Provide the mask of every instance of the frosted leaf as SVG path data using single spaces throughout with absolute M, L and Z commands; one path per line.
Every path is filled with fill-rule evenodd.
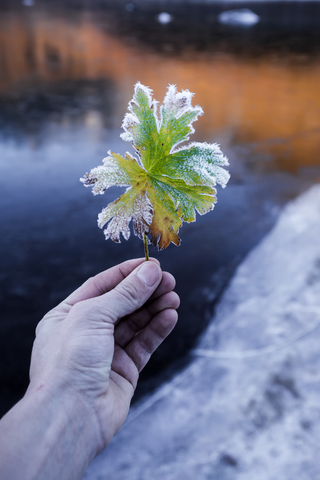
M 131 113 L 127 113 L 122 124 L 122 128 L 126 131 L 125 132 L 120 134 L 121 138 L 126 141 L 133 141 L 133 135 L 131 132 L 132 128 L 137 124 L 139 124 L 139 120 L 138 119 L 135 115 Z
M 119 136 L 126 141 L 132 141 L 138 152 L 139 152 L 139 146 L 146 142 L 148 143 L 149 137 L 148 137 L 155 129 L 159 130 L 159 119 L 157 113 L 157 106 L 158 102 L 152 99 L 152 90 L 138 82 L 135 86 L 133 99 L 129 102 L 128 107 L 129 112 L 125 116 L 122 125 L 124 132 Z
M 161 110 L 168 113 L 176 118 L 178 118 L 186 112 L 189 111 L 194 111 L 199 114 L 204 112 L 200 106 L 192 107 L 192 101 L 193 93 L 187 90 L 183 90 L 182 92 L 177 92 L 175 85 L 169 85 Z
M 130 231 L 129 224 L 131 217 L 126 215 L 126 212 L 121 211 L 117 214 L 109 223 L 107 227 L 104 231 L 105 236 L 106 240 L 110 238 L 117 243 L 121 243 L 120 237 L 120 233 L 122 233 L 124 238 L 128 240 L 130 236 Z
M 195 142 L 183 148 L 181 148 L 173 154 L 164 159 L 161 167 L 165 174 L 171 178 L 176 178 L 184 180 L 189 185 L 213 185 L 220 184 L 224 189 L 231 175 L 222 167 L 229 165 L 227 158 L 221 152 L 219 145 L 215 144 L 199 143 Z
M 103 161 L 103 165 L 93 168 L 90 172 L 85 174 L 83 178 L 80 178 L 80 181 L 87 187 L 93 186 L 92 191 L 94 195 L 102 194 L 110 187 L 115 185 L 122 186 L 130 186 L 130 177 L 125 170 L 121 167 L 116 159 L 112 156 L 107 156 Z M 112 153 L 109 150 L 109 155 Z
M 146 192 L 144 194 L 136 198 L 134 203 L 133 224 L 133 230 L 135 235 L 142 239 L 146 230 L 146 225 L 150 226 L 153 216 L 153 210 L 152 205 L 150 201 Z
M 161 182 L 158 180 L 158 188 L 164 190 L 174 203 L 175 210 L 180 210 L 180 215 L 183 220 L 189 223 L 196 220 L 195 208 L 200 215 L 203 215 L 213 209 L 216 202 L 217 201 L 215 196 L 216 191 L 213 187 L 189 186 L 180 181 L 178 183 L 168 179 L 163 178 Z
M 176 124 L 176 131 L 170 132 L 170 147 L 168 153 L 173 153 L 176 151 L 179 144 L 189 139 L 190 134 L 194 133 L 194 129 L 192 123 L 197 120 L 199 116 L 203 114 L 203 109 L 199 106 L 192 107 L 192 99 L 193 95 L 189 90 L 184 90 L 181 92 L 176 92 L 176 85 L 170 85 L 165 96 L 163 105 L 160 110 L 161 119 L 160 134 L 166 140 L 168 133 L 171 129 L 172 124 Z M 166 142 L 161 142 L 165 144 Z
M 98 215 L 98 226 L 102 229 L 107 222 L 108 224 L 104 232 L 106 239 L 110 238 L 114 241 L 118 243 L 120 242 L 120 232 L 127 241 L 130 236 L 130 232 L 129 223 L 133 217 L 134 233 L 136 235 L 142 239 L 145 232 L 147 232 L 152 221 L 153 211 L 150 201 L 146 192 L 141 192 L 137 193 L 134 189 L 130 188 L 116 200 L 110 204 Z
M 228 165 L 228 161 L 217 144 L 200 143 L 196 142 L 186 145 L 182 145 L 194 131 L 193 124 L 203 112 L 201 107 L 192 105 L 193 94 L 187 90 L 179 92 L 173 84 L 169 86 L 162 106 L 158 110 L 158 104 L 152 97 L 152 90 L 138 82 L 135 86 L 133 98 L 130 102 L 122 126 L 125 132 L 120 135 L 124 140 L 132 142 L 136 157 L 126 153 L 125 157 L 111 152 L 102 165 L 93 169 L 81 179 L 85 186 L 93 186 L 93 194 L 101 194 L 112 185 L 129 186 L 125 193 L 101 211 L 98 217 L 98 226 L 104 229 L 105 237 L 120 243 L 120 234 L 127 240 L 130 236 L 130 221 L 133 220 L 133 231 L 141 240 L 145 234 L 149 235 L 151 242 L 161 250 L 167 247 L 171 242 L 177 245 L 181 244 L 178 233 L 182 223 L 195 221 L 197 211 L 201 216 L 213 209 L 217 201 L 215 185 L 226 186 L 230 176 L 224 167 Z

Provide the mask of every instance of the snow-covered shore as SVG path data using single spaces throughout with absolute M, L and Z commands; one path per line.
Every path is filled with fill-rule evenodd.
M 274 228 L 241 264 L 220 302 L 211 324 L 193 354 L 195 358 L 186 369 L 132 410 L 125 425 L 109 446 L 90 466 L 84 478 L 88 480 L 150 480 L 230 480 L 274 480 L 320 480 L 319 440 L 320 436 L 320 184 L 316 186 L 286 206 Z

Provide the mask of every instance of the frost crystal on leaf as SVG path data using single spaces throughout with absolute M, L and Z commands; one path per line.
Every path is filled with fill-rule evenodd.
M 126 172 L 120 169 L 119 165 L 115 158 L 111 157 L 112 154 L 109 150 L 108 154 L 111 155 L 103 159 L 103 165 L 93 169 L 82 178 L 79 180 L 87 186 L 93 185 L 92 191 L 94 195 L 103 194 L 106 190 L 108 188 L 115 185 L 120 186 L 126 186 L 130 184 L 130 178 Z
M 192 124 L 203 112 L 200 106 L 192 106 L 192 93 L 187 90 L 178 93 L 174 85 L 169 86 L 162 106 L 158 109 L 158 102 L 152 98 L 152 90 L 138 82 L 135 86 L 133 99 L 129 102 L 128 110 L 121 125 L 125 132 L 120 135 L 123 140 L 132 142 L 136 157 L 126 153 L 125 157 L 109 151 L 101 166 L 94 168 L 81 179 L 85 186 L 92 186 L 93 195 L 102 194 L 111 186 L 127 186 L 127 191 L 103 210 L 97 218 L 100 229 L 107 225 L 104 231 L 106 239 L 110 238 L 116 242 L 120 242 L 120 233 L 127 240 L 130 235 L 129 221 L 133 220 L 133 232 L 142 239 L 146 233 L 153 244 L 161 250 L 165 248 L 172 242 L 177 245 L 181 244 L 178 233 L 183 221 L 190 222 L 195 221 L 196 217 L 195 211 L 202 215 L 213 209 L 216 202 L 216 192 L 215 185 L 220 184 L 224 189 L 231 175 L 222 167 L 228 166 L 228 161 L 217 144 L 198 143 L 196 142 L 181 146 L 194 131 Z

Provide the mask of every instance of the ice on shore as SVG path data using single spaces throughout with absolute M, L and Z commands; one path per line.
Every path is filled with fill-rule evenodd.
M 132 409 L 125 425 L 108 447 L 93 463 L 85 475 L 85 480 L 97 480 L 103 477 L 115 480 L 195 480 L 269 480 L 277 478 L 295 480 L 314 480 L 319 478 L 320 462 L 318 441 L 320 435 L 320 184 L 287 205 L 274 228 L 240 265 L 217 307 L 215 316 L 196 350 L 191 364 L 173 379 Z

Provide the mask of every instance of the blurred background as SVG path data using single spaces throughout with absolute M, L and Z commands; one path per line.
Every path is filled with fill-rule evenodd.
M 183 368 L 189 361 L 188 354 L 212 318 L 216 303 L 240 262 L 271 229 L 284 205 L 320 179 L 320 1 L 267 1 L 136 0 L 132 2 L 104 0 L 0 0 L 0 265 L 0 415 L 4 414 L 23 394 L 28 383 L 28 371 L 35 326 L 44 314 L 90 276 L 119 262 L 143 255 L 143 243 L 134 236 L 118 245 L 106 240 L 96 224 L 98 212 L 121 193 L 121 189 L 111 188 L 103 196 L 95 197 L 78 180 L 83 174 L 99 164 L 109 149 L 123 154 L 132 147 L 120 139 L 121 123 L 137 80 L 152 88 L 156 99 L 162 101 L 168 84 L 176 84 L 178 89 L 188 89 L 195 94 L 193 103 L 202 106 L 204 114 L 195 125 L 194 141 L 218 142 L 230 161 L 231 180 L 225 190 L 218 189 L 218 203 L 214 211 L 181 229 L 182 246 L 172 246 L 160 253 L 150 246 L 150 253 L 161 261 L 162 266 L 176 277 L 181 303 L 178 326 L 158 351 L 142 375 L 135 401 L 148 394 Z

